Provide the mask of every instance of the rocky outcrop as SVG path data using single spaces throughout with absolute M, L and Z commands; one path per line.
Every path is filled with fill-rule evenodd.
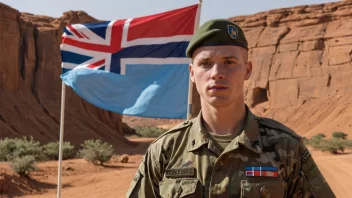
M 246 16 L 240 16 L 229 18 L 245 30 L 249 44 L 249 58 L 253 64 L 253 73 L 250 80 L 245 85 L 245 93 L 246 103 L 258 114 L 280 120 L 303 135 L 311 135 L 328 130 L 341 130 L 347 132 L 352 132 L 352 105 L 347 101 L 352 101 L 352 13 L 352 0 L 333 3 L 301 6 L 272 10 Z M 195 92 L 196 97 L 193 98 L 194 104 L 194 117 L 199 112 L 199 95 Z
M 0 3 L 0 137 L 32 136 L 43 143 L 59 139 L 59 130 L 61 99 L 61 63 L 60 46 L 63 29 L 67 24 L 95 22 L 100 21 L 81 11 L 66 11 L 61 18 L 53 18 L 45 16 L 39 16 L 27 13 L 21 13 L 10 7 Z M 66 88 L 65 140 L 69 140 L 78 146 L 86 139 L 97 138 L 107 141 L 118 147 L 127 147 L 130 143 L 123 136 L 123 132 L 134 133 L 130 128 L 122 123 L 122 118 L 119 114 L 113 113 L 94 107 L 77 96 L 70 88 Z
M 253 63 L 253 73 L 250 80 L 245 83 L 245 94 L 246 102 L 255 113 L 281 121 L 301 134 L 309 136 L 322 131 L 341 130 L 348 133 L 352 128 L 352 88 L 352 54 L 352 1 L 338 2 L 272 10 L 246 16 L 240 16 L 229 18 L 244 28 L 248 39 L 250 59 Z M 0 137 L 32 136 L 42 142 L 58 140 L 59 132 L 61 90 L 60 43 L 63 28 L 68 24 L 95 22 L 100 21 L 81 11 L 68 11 L 58 18 L 22 13 L 6 5 L 0 3 Z M 69 140 L 77 146 L 86 139 L 97 138 L 110 142 L 118 148 L 125 148 L 127 154 L 131 144 L 121 135 L 125 132 L 130 134 L 135 132 L 128 125 L 138 126 L 140 123 L 160 125 L 166 124 L 170 125 L 181 120 L 145 119 L 125 116 L 128 126 L 121 121 L 123 116 L 94 107 L 77 96 L 71 89 L 67 87 L 65 125 L 65 140 Z M 197 115 L 200 108 L 199 95 L 194 88 L 193 107 L 193 116 Z

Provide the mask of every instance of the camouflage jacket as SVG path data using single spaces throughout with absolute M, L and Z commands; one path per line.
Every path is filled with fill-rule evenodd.
M 325 180 L 303 142 L 301 137 L 279 122 L 266 118 L 256 116 L 247 108 L 246 120 L 244 130 L 222 151 L 203 129 L 201 114 L 196 118 L 186 121 L 170 130 L 161 136 L 150 145 L 138 169 L 127 193 L 127 197 L 151 198 L 156 197 L 183 197 L 187 198 L 196 197 L 302 197 L 325 197 L 329 198 L 336 197 Z

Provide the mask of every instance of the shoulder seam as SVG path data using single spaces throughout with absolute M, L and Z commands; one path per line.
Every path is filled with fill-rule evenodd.
M 303 138 L 291 129 L 285 125 L 273 119 L 263 117 L 259 117 L 258 115 L 258 120 L 260 124 L 264 125 L 271 128 L 276 129 L 289 134 L 295 138 L 299 140 Z M 273 123 L 270 123 L 271 122 Z
M 174 132 L 176 132 L 187 127 L 191 126 L 193 124 L 191 120 L 186 120 L 188 121 L 184 121 L 183 123 L 180 123 L 176 125 L 164 133 L 154 140 L 151 144 L 155 143 L 157 141 L 163 137 Z

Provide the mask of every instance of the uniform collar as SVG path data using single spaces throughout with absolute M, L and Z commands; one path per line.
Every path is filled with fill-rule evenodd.
M 259 125 L 257 119 L 258 119 L 250 110 L 246 105 L 246 119 L 244 129 L 238 137 L 238 143 L 242 144 L 244 146 L 248 149 L 256 153 L 260 154 L 261 152 L 261 140 L 260 136 Z M 229 147 L 224 151 L 228 150 L 232 150 L 231 145 L 229 145 Z
M 224 152 L 228 152 L 234 150 L 238 148 L 238 143 L 244 146 L 248 149 L 254 152 L 259 154 L 261 153 L 260 134 L 259 129 L 259 125 L 257 121 L 258 118 L 251 112 L 247 105 L 245 105 L 246 111 L 246 119 L 244 129 L 229 145 Z M 190 134 L 189 143 L 187 151 L 193 151 L 198 149 L 207 143 L 209 149 L 219 153 L 215 147 L 214 149 L 214 145 L 209 138 L 209 134 L 205 131 L 202 122 L 202 112 L 200 111 L 197 117 L 192 120 L 193 124 L 190 130 Z
M 187 151 L 192 151 L 196 150 L 205 144 L 209 143 L 209 139 L 208 135 L 210 135 L 204 131 L 202 123 L 202 112 L 200 111 L 197 117 L 192 120 L 193 124 L 190 130 L 190 136 L 192 136 L 188 139 L 190 140 Z

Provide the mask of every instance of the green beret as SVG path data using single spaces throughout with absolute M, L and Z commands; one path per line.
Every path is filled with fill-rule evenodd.
M 186 50 L 186 56 L 192 58 L 192 52 L 197 48 L 203 46 L 231 45 L 240 46 L 248 50 L 248 45 L 247 40 L 242 30 L 239 26 L 232 22 L 228 20 L 224 19 L 214 19 L 206 22 L 201 26 L 199 28 L 193 36 Z

